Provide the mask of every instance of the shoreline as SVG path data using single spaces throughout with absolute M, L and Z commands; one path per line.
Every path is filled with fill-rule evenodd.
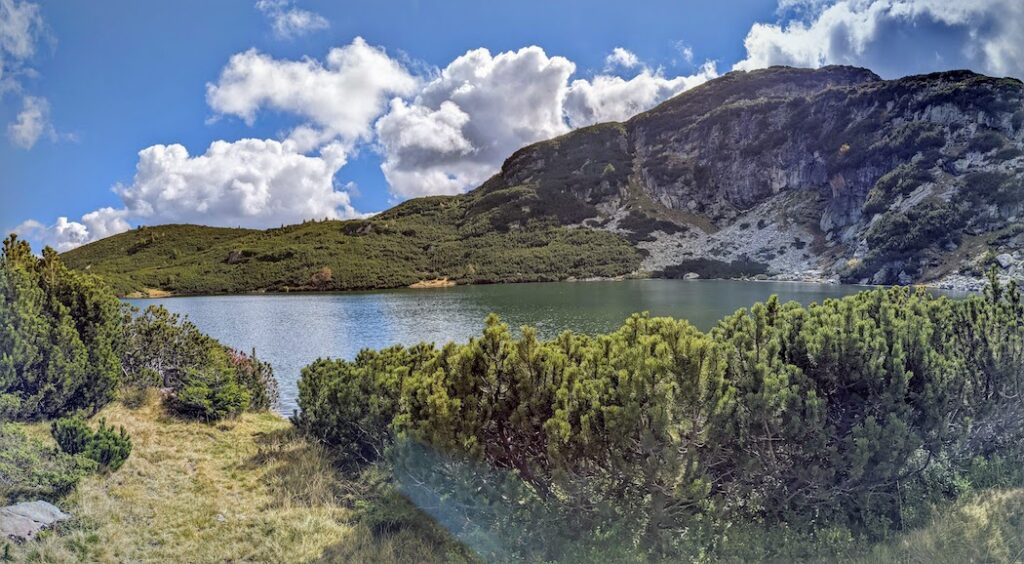
M 217 293 L 177 293 L 165 290 L 147 289 L 146 295 L 138 291 L 118 296 L 119 299 L 136 301 L 178 298 L 213 297 L 235 297 L 265 295 L 277 296 L 294 295 L 340 295 L 390 292 L 408 290 L 444 290 L 464 286 L 486 286 L 503 284 L 514 285 L 526 284 L 616 282 L 635 280 L 672 280 L 683 282 L 724 281 L 770 283 L 785 283 L 836 286 L 855 286 L 867 289 L 895 287 L 900 285 L 885 285 L 850 283 L 843 283 L 833 278 L 764 277 L 704 278 L 672 278 L 653 276 L 624 275 L 615 277 L 571 278 L 560 280 L 495 282 L 464 284 L 445 278 L 403 286 L 341 290 L 268 290 L 264 289 L 245 292 Z M 971 293 L 979 292 L 984 286 L 986 279 L 957 275 L 943 279 L 911 284 L 905 286 L 947 291 Z M 1010 281 L 1011 277 L 999 277 L 1004 282 Z

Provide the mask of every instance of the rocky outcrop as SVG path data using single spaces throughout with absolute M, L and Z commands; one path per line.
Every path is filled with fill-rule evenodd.
M 44 501 L 34 501 L 32 502 L 24 502 L 0 508 L 0 537 L 21 542 L 33 539 L 39 532 L 60 522 L 71 518 L 71 516 L 59 510 L 56 506 Z
M 1012 277 L 1017 272 L 1015 255 L 1024 249 L 1024 87 L 1019 80 L 993 78 L 962 70 L 885 81 L 866 69 L 829 67 L 815 70 L 776 67 L 757 71 L 731 73 L 680 95 L 623 123 L 600 124 L 521 149 L 506 161 L 500 174 L 478 189 L 489 196 L 480 200 L 503 208 L 506 229 L 535 219 L 609 230 L 625 235 L 646 255 L 642 268 L 650 272 L 680 271 L 695 260 L 762 266 L 768 276 L 785 279 L 839 280 L 883 284 L 977 280 L 990 264 Z

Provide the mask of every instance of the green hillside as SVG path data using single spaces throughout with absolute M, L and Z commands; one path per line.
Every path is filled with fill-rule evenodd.
M 457 283 L 525 282 L 626 275 L 639 267 L 641 255 L 621 237 L 608 232 L 561 226 L 547 213 L 526 213 L 522 201 L 530 190 L 517 189 L 480 190 L 464 196 L 427 198 L 410 201 L 367 220 L 309 222 L 265 231 L 184 225 L 143 227 L 75 249 L 62 256 L 68 266 L 102 276 L 122 295 L 156 290 L 180 294 L 195 294 L 270 291 L 336 291 L 404 287 L 420 281 L 446 278 Z

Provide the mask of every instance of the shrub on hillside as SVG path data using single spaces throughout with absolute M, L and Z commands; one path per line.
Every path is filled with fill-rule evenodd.
M 128 458 L 132 450 L 132 442 L 123 426 L 116 430 L 111 426 L 107 426 L 105 420 L 101 420 L 98 428 L 89 441 L 83 454 L 86 458 L 96 461 L 101 469 L 118 470 Z
M 972 480 L 994 484 L 1009 460 L 1022 460 L 1020 442 L 993 442 L 1024 408 L 1019 390 L 1024 388 L 1024 308 L 1019 290 L 993 283 L 986 295 L 955 301 L 901 288 L 867 292 L 806 307 L 771 300 L 730 316 L 704 334 L 683 321 L 637 315 L 612 334 L 595 336 L 567 333 L 543 342 L 528 328 L 518 337 L 491 316 L 482 335 L 465 343 L 361 353 L 355 361 L 319 361 L 302 372 L 297 422 L 306 433 L 335 448 L 345 462 L 358 466 L 383 460 L 407 495 L 464 538 L 501 540 L 501 548 L 527 558 L 560 559 L 591 534 L 663 555 L 712 551 L 726 531 L 773 522 L 796 534 L 825 528 L 845 537 L 884 537 L 892 528 L 913 526 L 926 518 L 928 504 L 966 492 Z M 577 531 L 575 538 L 556 538 L 559 528 Z
M 204 369 L 189 371 L 181 387 L 168 397 L 167 405 L 171 412 L 182 417 L 207 421 L 213 421 L 239 415 L 249 407 L 252 397 L 245 388 L 238 383 L 233 372 L 219 367 L 212 367 Z
M 66 454 L 45 445 L 39 440 L 26 436 L 24 432 L 11 423 L 0 424 L 0 506 L 20 501 L 42 499 L 53 501 L 65 495 L 73 490 L 80 478 L 95 468 L 95 464 L 88 460 Z
M 51 423 L 51 434 L 57 444 L 62 451 L 71 455 L 76 455 L 84 452 L 93 436 L 93 433 L 86 422 L 80 417 L 74 416 L 59 419 Z
M 101 419 L 98 429 L 94 432 L 82 418 L 76 416 L 59 419 L 51 424 L 51 434 L 62 451 L 70 455 L 79 455 L 96 463 L 101 470 L 117 471 L 128 458 L 132 450 L 132 442 L 123 426 L 117 430 L 107 426 L 105 420 Z
M 271 366 L 257 358 L 254 350 L 250 355 L 230 348 L 201 332 L 189 321 L 158 306 L 151 306 L 142 312 L 134 312 L 126 323 L 124 352 L 122 359 L 128 391 L 156 385 L 168 390 L 168 406 L 172 412 L 180 416 L 210 421 L 233 416 L 247 410 L 268 410 L 278 402 L 278 390 Z
M 28 244 L 11 234 L 4 242 L 0 262 L 0 399 L 0 409 L 18 418 L 35 419 L 58 416 L 78 410 L 96 411 L 112 398 L 120 377 L 119 353 L 123 322 L 120 303 L 108 289 L 91 276 L 66 269 L 53 249 L 45 248 L 41 259 L 34 256 Z

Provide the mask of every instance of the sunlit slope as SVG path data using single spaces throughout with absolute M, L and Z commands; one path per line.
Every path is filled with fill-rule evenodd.
M 467 196 L 427 198 L 412 201 L 367 220 L 313 222 L 263 231 L 183 225 L 144 227 L 67 252 L 63 257 L 69 266 L 102 276 L 122 295 L 153 289 L 182 294 L 312 290 L 333 291 L 403 287 L 422 280 L 448 278 L 459 283 L 518 282 L 618 276 L 633 272 L 639 265 L 641 255 L 622 238 L 609 232 L 561 226 L 544 216 L 505 221 L 502 204 L 474 208 L 484 194 L 475 193 Z

